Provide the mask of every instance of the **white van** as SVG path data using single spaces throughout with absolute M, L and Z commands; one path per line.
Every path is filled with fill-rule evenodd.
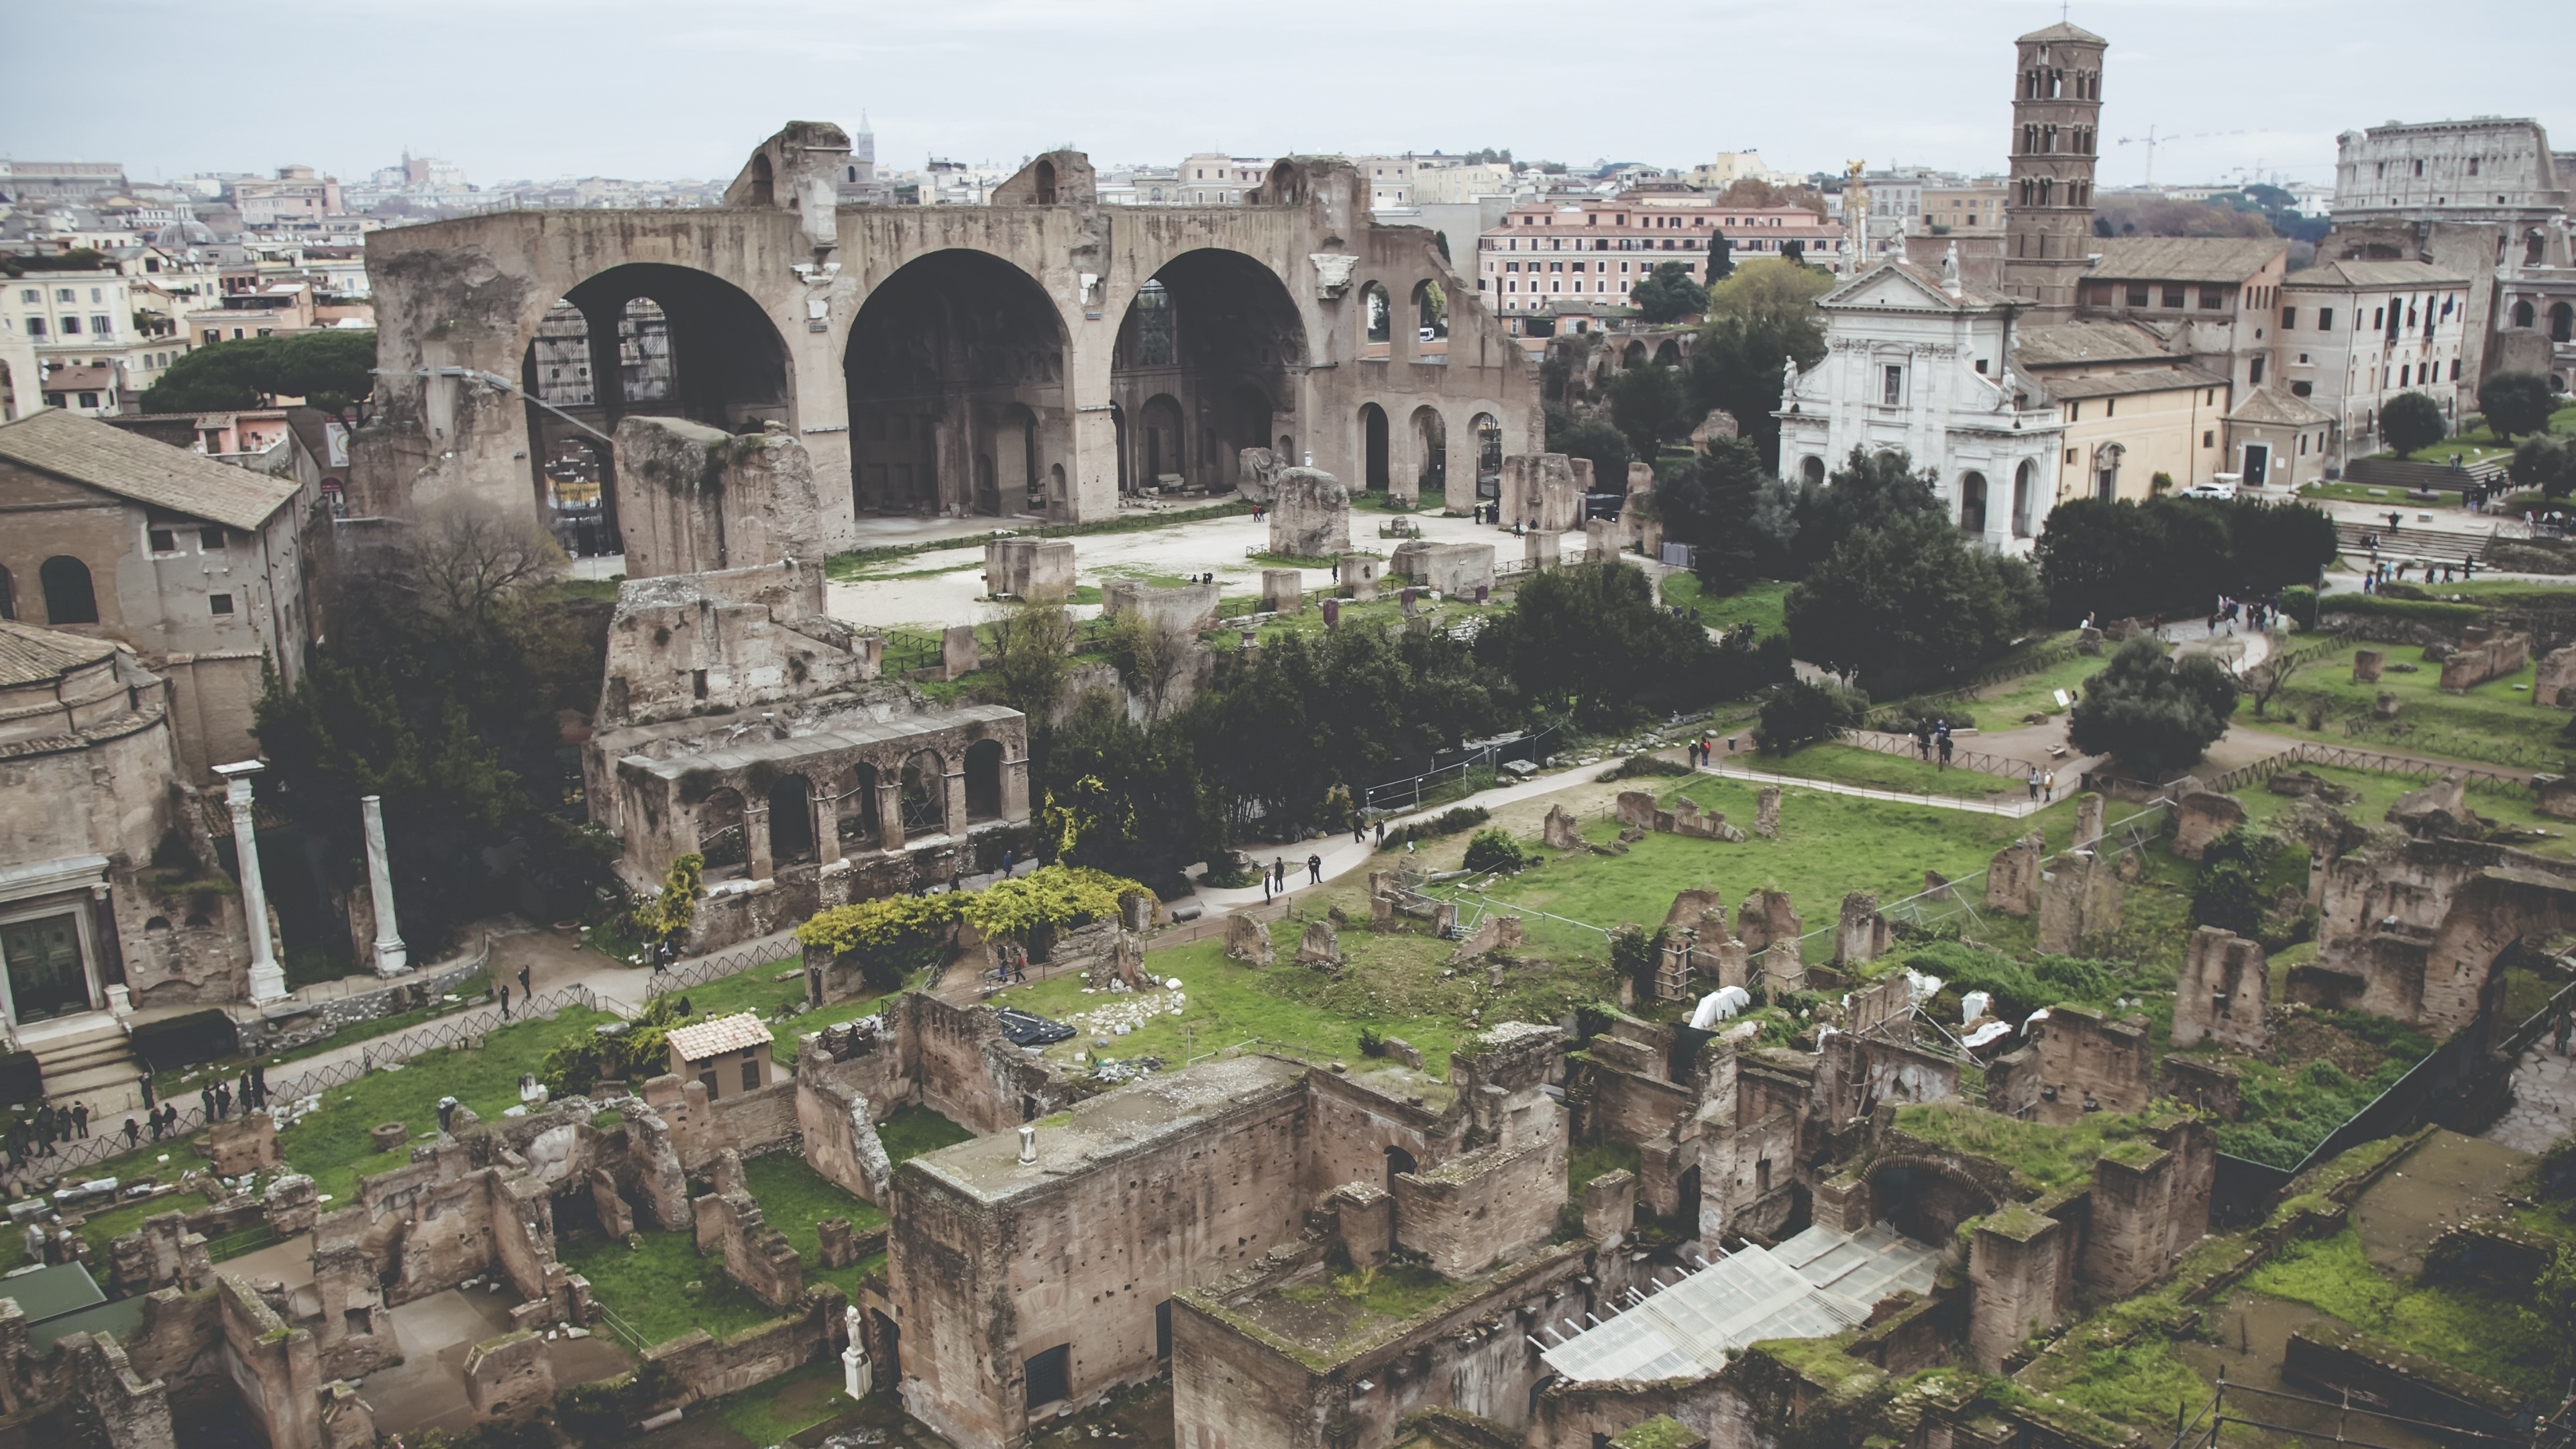
M 2227 500 L 2238 498 L 2243 475 L 2232 473 L 2217 473 L 2209 481 L 2193 485 L 2183 493 L 2187 497 Z

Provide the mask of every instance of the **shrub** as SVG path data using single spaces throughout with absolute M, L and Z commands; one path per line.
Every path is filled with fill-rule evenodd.
M 1673 777 L 1690 775 L 1694 772 L 1688 764 L 1645 753 L 1634 753 L 1598 778 L 1603 781 L 1658 776 Z
M 1447 836 L 1482 824 L 1490 819 L 1490 811 L 1483 806 L 1454 806 L 1431 820 L 1409 824 L 1389 833 L 1387 845 L 1393 847 L 1416 841 Z
M 2491 432 L 2500 439 L 2546 431 L 2559 401 L 2551 392 L 2547 376 L 2531 371 L 2504 371 L 2491 374 L 2482 381 L 2478 391 L 2479 407 Z
M 1806 744 L 1831 737 L 1864 722 L 1869 705 L 1866 693 L 1829 683 L 1797 680 L 1776 687 L 1763 702 L 1753 735 L 1758 751 L 1768 755 L 1785 755 Z
M 1640 997 L 1651 999 L 1666 933 L 1660 929 L 1650 935 L 1637 926 L 1627 926 L 1612 934 L 1609 941 L 1609 950 L 1613 971 L 1620 976 L 1634 982 Z
M 1464 856 L 1465 867 L 1472 871 L 1518 871 L 1528 858 L 1519 843 L 1508 831 L 1498 828 L 1489 828 L 1478 831 L 1470 840 Z
M 2102 671 L 2094 676 L 2070 714 L 2070 740 L 2084 752 L 2113 754 L 2131 771 L 2154 780 L 2193 761 L 2224 732 L 2237 703 L 2237 686 L 2223 668 L 2207 655 L 2193 655 L 2174 663 L 2155 640 L 2142 635 L 2125 642 Z
M 2293 586 L 2282 590 L 2280 596 L 2283 611 L 2304 629 L 2313 630 L 2317 625 L 2319 599 L 2316 589 L 2302 586 Z
M 2447 421 L 2439 404 L 2422 392 L 2409 391 L 2389 400 L 2383 408 L 2380 421 L 2383 438 L 2391 450 L 2401 455 L 2411 453 L 2439 442 L 2448 433 Z

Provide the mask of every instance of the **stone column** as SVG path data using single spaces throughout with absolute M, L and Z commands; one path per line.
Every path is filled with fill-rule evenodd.
M 770 829 L 770 808 L 765 802 L 756 806 L 747 802 L 742 816 L 745 839 L 747 876 L 753 880 L 771 879 L 774 873 Z
M 824 865 L 842 859 L 839 831 L 839 797 L 825 790 L 811 792 L 810 801 L 817 861 Z
M 944 830 L 951 837 L 962 839 L 967 832 L 969 819 L 966 798 L 965 781 L 961 756 L 958 768 L 944 769 Z
M 904 851 L 906 834 L 902 815 L 901 768 L 899 764 L 891 770 L 880 768 L 878 775 L 878 819 L 880 848 L 889 852 L 899 853 Z
M 408 968 L 407 948 L 399 933 L 379 796 L 369 795 L 360 799 L 373 907 L 377 927 L 374 947 L 376 973 L 382 976 L 394 976 Z
M 255 760 L 213 767 L 226 781 L 226 796 L 233 823 L 241 886 L 251 949 L 248 978 L 251 1001 L 264 1004 L 287 996 L 282 969 L 275 957 L 256 847 L 251 776 L 266 767 Z
M 1001 814 L 1003 819 L 1015 822 L 1026 821 L 1031 815 L 1028 775 L 1029 760 L 1022 745 L 1023 754 L 1015 758 L 1005 757 L 1001 772 Z

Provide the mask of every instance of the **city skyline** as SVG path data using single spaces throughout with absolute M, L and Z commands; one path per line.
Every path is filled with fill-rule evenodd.
M 1849 158 L 1978 174 L 2002 169 L 2010 36 L 2056 21 L 2058 6 L 1978 1 L 1938 12 L 1872 5 L 1859 35 L 1834 38 L 1808 67 L 1747 64 L 1769 51 L 1819 41 L 1813 13 L 1731 3 L 1656 23 L 1657 49 L 1708 58 L 1711 91 L 1642 84 L 1613 66 L 1597 84 L 1638 96 L 1635 106 L 1571 104 L 1535 115 L 1523 84 L 1452 82 L 1455 73 L 1506 75 L 1529 56 L 1522 38 L 1566 40 L 1543 6 L 1409 3 L 1375 13 L 1379 42 L 1302 31 L 1246 47 L 1246 23 L 1159 0 L 1123 0 L 1072 25 L 1018 0 L 973 0 L 923 17 L 831 3 L 748 7 L 645 4 L 610 10 L 577 0 L 502 8 L 471 0 L 429 24 L 386 8 L 290 5 L 256 14 L 324 24 L 356 55 L 375 48 L 412 57 L 403 67 L 316 71 L 309 86 L 246 94 L 213 116 L 175 111 L 157 96 L 102 111 L 74 69 L 29 70 L 0 105 L 0 152 L 17 159 L 120 160 L 136 180 L 302 163 L 352 181 L 408 151 L 456 162 L 474 184 L 569 176 L 728 179 L 757 140 L 793 117 L 872 123 L 883 164 L 910 170 L 932 157 L 1001 165 L 1067 143 L 1105 164 L 1171 164 L 1194 150 L 1363 154 L 1497 147 L 1582 168 L 1602 159 L 1687 168 L 1722 150 L 1756 150 L 1783 171 L 1837 170 Z M 2170 185 L 2264 177 L 2330 184 L 2337 133 L 2386 122 L 2528 114 L 2568 145 L 2576 114 L 2536 66 L 2526 76 L 2459 67 L 2423 76 L 2412 52 L 2382 44 L 2370 18 L 2395 6 L 2296 4 L 2246 14 L 2191 0 L 2072 6 L 2070 18 L 2110 40 L 2102 154 L 2106 188 L 2146 180 L 2152 126 L 2155 179 Z M 2471 3 L 2445 12 L 2466 53 L 2542 54 L 2576 45 L 2576 14 Z M 1237 64 L 1171 68 L 1155 85 L 1056 83 L 1136 64 L 1139 36 L 1161 36 L 1152 53 L 1258 56 Z M 6 31 L 26 55 L 73 43 L 62 13 L 23 12 Z M 1260 100 L 1265 69 L 1296 77 L 1277 107 Z M 659 92 L 712 78 L 696 104 L 673 106 Z M 455 75 L 480 69 L 482 92 L 458 107 Z M 1581 97 L 1583 83 L 1547 76 L 1548 94 Z M 569 84 L 553 68 L 583 53 Z M 866 39 L 832 33 L 856 21 Z

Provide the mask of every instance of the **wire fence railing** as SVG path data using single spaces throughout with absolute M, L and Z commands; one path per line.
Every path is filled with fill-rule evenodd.
M 550 1019 L 568 1007 L 616 1014 L 608 1003 L 578 983 L 511 1004 L 476 1007 L 396 1034 L 356 1043 L 358 1055 L 334 1061 L 313 1061 L 299 1070 L 267 1076 L 266 1097 L 271 1104 L 291 1105 L 353 1083 L 371 1071 L 405 1064 L 429 1053 L 477 1045 L 492 1032 L 533 1019 Z M 128 1141 L 119 1122 L 107 1116 L 93 1117 L 94 1136 L 56 1143 L 52 1150 L 0 1169 L 0 1182 L 22 1187 L 65 1175 L 165 1143 L 180 1141 L 216 1122 L 254 1109 L 236 1096 L 228 1108 L 214 1094 L 211 1080 L 192 1102 L 184 1098 L 165 1099 L 162 1105 L 178 1113 L 157 1137 L 150 1133 L 143 1112 L 129 1113 L 139 1126 L 135 1140 Z
M 2041 647 L 2013 660 L 2002 662 L 1964 677 L 1960 682 L 1935 693 L 1917 695 L 1873 707 L 1863 720 L 1870 728 L 1882 728 L 1889 723 L 1944 706 L 1971 702 L 1979 690 L 2001 683 L 2045 672 L 2080 656 L 2081 650 L 2073 641 Z
M 1953 746 L 1949 755 L 1940 755 L 1938 742 L 1927 746 L 1914 736 L 1873 731 L 1845 731 L 1839 742 L 1885 755 L 1915 758 L 1925 763 L 1939 763 L 1951 769 L 1960 769 L 2017 781 L 2050 768 L 2027 759 Z
M 2466 788 L 2503 797 L 2529 799 L 2533 790 L 2527 775 L 2492 767 L 2426 760 L 2312 741 L 2302 741 L 2287 749 L 2205 779 L 2202 787 L 2222 794 L 2264 781 L 2298 764 L 2315 764 L 2397 775 L 2431 781 L 2459 775 Z
M 1367 787 L 1362 802 L 1362 809 L 1382 813 L 1410 812 L 1424 807 L 1427 798 L 1456 785 L 1478 771 L 1494 771 L 1510 761 L 1525 760 L 1537 765 L 1547 757 L 1550 742 L 1564 732 L 1564 725 L 1550 725 L 1528 734 L 1487 744 L 1451 762 L 1410 777 Z

